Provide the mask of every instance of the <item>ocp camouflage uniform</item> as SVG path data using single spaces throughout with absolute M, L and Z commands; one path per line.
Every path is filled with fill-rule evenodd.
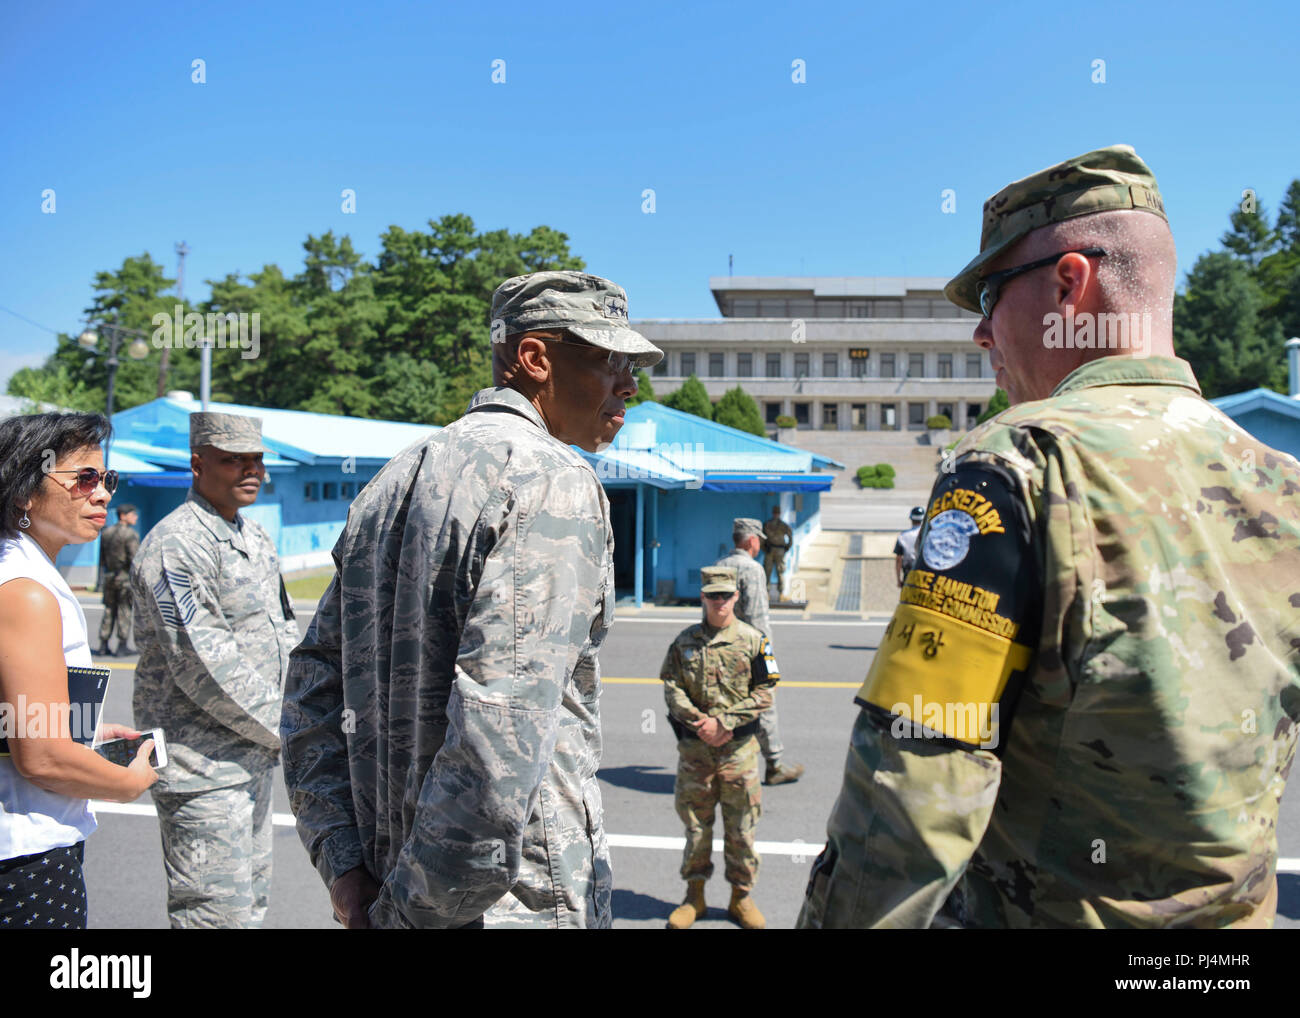
M 780 517 L 772 517 L 763 522 L 763 532 L 765 537 L 763 570 L 766 584 L 774 567 L 777 575 L 777 589 L 784 593 L 785 555 L 792 542 L 792 530 Z
M 140 547 L 140 539 L 135 529 L 120 519 L 102 533 L 100 550 L 103 579 L 103 605 L 104 613 L 99 632 L 100 648 L 106 647 L 115 630 L 120 650 L 125 648 L 132 633 L 133 626 L 132 619 L 133 599 L 130 576 L 132 562 Z
M 1300 718 L 1296 623 L 1300 598 L 1300 463 L 1260 443 L 1202 398 L 1187 362 L 1172 358 L 1103 357 L 1069 373 L 1048 399 L 1016 405 L 970 433 L 956 448 L 953 473 L 940 476 L 929 504 L 917 562 L 859 696 L 843 787 L 828 824 L 828 846 L 815 864 L 799 925 L 808 927 L 928 926 L 948 899 L 939 921 L 989 927 L 1268 927 L 1276 910 L 1276 819 Z M 944 705 L 974 704 L 978 717 L 944 713 Z M 913 720 L 945 739 L 920 738 Z
M 684 880 L 707 880 L 712 874 L 712 834 L 716 807 L 720 804 L 724 829 L 725 880 L 740 890 L 751 890 L 756 880 L 760 860 L 754 846 L 755 826 L 761 812 L 757 718 L 770 707 L 779 673 L 766 638 L 755 628 L 736 618 L 721 630 L 702 622 L 682 630 L 668 650 L 660 671 L 670 718 L 678 738 L 679 762 L 675 786 L 675 806 L 686 828 L 686 844 L 681 871 Z M 715 716 L 734 736 L 720 747 L 711 747 L 701 740 L 690 723 Z
M 729 555 L 718 560 L 714 565 L 736 569 L 739 595 L 734 611 L 737 617 L 755 628 L 764 636 L 771 640 L 770 607 L 767 579 L 761 565 L 745 550 L 737 548 Z M 771 706 L 759 715 L 758 739 L 761 752 L 769 768 L 779 768 L 784 749 L 779 732 L 775 692 L 773 688 Z
M 479 391 L 463 417 L 394 457 L 358 496 L 332 554 L 338 570 L 289 669 L 282 723 L 286 781 L 300 837 L 327 885 L 360 864 L 383 886 L 368 916 L 376 927 L 610 927 L 612 881 L 597 772 L 601 755 L 598 654 L 613 616 L 613 545 L 607 498 L 592 469 L 576 451 L 550 435 L 537 409 L 519 392 L 502 387 Z
M 184 502 L 149 531 L 131 569 L 136 604 L 135 635 L 141 658 L 136 668 L 133 707 L 137 728 L 163 728 L 169 759 L 151 790 L 158 810 L 168 882 L 168 911 L 172 927 L 259 927 L 267 909 L 271 870 L 271 776 L 278 757 L 281 689 L 299 632 L 282 585 L 275 547 L 267 531 L 253 519 L 238 515 L 233 525 L 192 488 Z

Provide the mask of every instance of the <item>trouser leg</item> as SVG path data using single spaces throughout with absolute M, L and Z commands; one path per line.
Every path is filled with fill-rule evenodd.
M 759 866 L 759 858 L 755 849 L 756 824 L 761 812 L 761 786 L 759 776 L 759 753 L 757 740 L 751 735 L 720 761 L 718 772 L 719 795 L 724 829 L 724 852 L 725 874 L 727 881 L 740 890 L 749 891 L 755 884 Z
M 686 880 L 708 880 L 714 871 L 711 857 L 713 826 L 718 794 L 713 754 L 709 747 L 698 739 L 688 738 L 679 742 L 679 763 L 675 787 L 675 804 L 678 814 L 685 826 L 686 842 L 680 875 Z
M 778 728 L 778 722 L 774 690 L 772 706 L 759 715 L 759 727 L 757 736 L 762 755 L 769 768 L 778 768 L 783 751 L 783 745 Z

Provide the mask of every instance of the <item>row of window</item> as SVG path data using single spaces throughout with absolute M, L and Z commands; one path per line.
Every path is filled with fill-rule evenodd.
M 307 502 L 330 501 L 343 499 L 350 500 L 354 498 L 362 486 L 356 482 L 304 482 L 303 500 Z
M 932 376 L 926 374 L 925 353 L 881 353 L 874 356 L 853 356 L 849 358 L 849 377 L 899 378 L 902 369 L 906 366 L 906 377 L 913 378 L 931 377 L 949 379 L 954 377 L 954 353 L 937 353 L 936 373 Z M 762 355 L 763 378 L 810 377 L 811 357 L 810 353 L 793 353 L 793 376 L 785 374 L 782 352 L 770 352 Z M 677 376 L 699 375 L 697 354 L 693 352 L 669 353 L 654 368 L 654 375 L 668 376 L 671 362 L 675 357 L 679 368 Z M 702 377 L 726 377 L 724 352 L 711 352 L 703 355 L 706 372 Z M 822 354 L 820 378 L 840 378 L 841 355 L 835 351 Z M 736 361 L 735 377 L 755 377 L 755 354 L 748 352 L 735 353 Z M 978 353 L 967 353 L 965 357 L 965 378 L 983 377 L 984 356 Z M 870 370 L 873 360 L 877 371 L 873 374 Z
M 893 431 L 900 430 L 898 403 L 879 403 L 879 419 L 871 422 L 868 417 L 868 403 L 854 403 L 849 406 L 849 429 L 854 430 L 878 429 Z M 983 404 L 972 402 L 965 403 L 966 421 L 961 421 L 954 415 L 958 405 L 950 402 L 939 402 L 936 407 L 936 413 L 947 416 L 955 428 L 972 427 L 983 410 Z M 923 430 L 928 416 L 928 403 L 908 402 L 906 406 L 908 430 Z M 839 405 L 825 402 L 822 406 L 821 428 L 832 430 L 839 428 Z M 811 402 L 794 402 L 792 407 L 797 426 L 805 428 L 811 426 Z M 765 422 L 769 425 L 775 425 L 777 417 L 782 414 L 782 403 L 770 402 L 764 405 Z
M 910 318 L 945 319 L 977 316 L 941 298 L 843 298 L 724 298 L 721 305 L 725 318 L 781 318 L 798 319 L 821 318 Z

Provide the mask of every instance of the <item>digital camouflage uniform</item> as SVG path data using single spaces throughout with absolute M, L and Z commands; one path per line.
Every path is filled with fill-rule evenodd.
M 101 534 L 101 560 L 103 583 L 102 593 L 104 613 L 99 632 L 100 647 L 107 647 L 110 637 L 116 631 L 120 649 L 125 649 L 132 634 L 132 612 L 133 600 L 130 577 L 131 564 L 140 546 L 140 539 L 134 528 L 122 521 L 119 514 L 119 520 Z
M 770 606 L 767 580 L 762 566 L 745 549 L 735 548 L 731 554 L 718 560 L 714 565 L 736 569 L 739 597 L 734 610 L 737 617 L 757 629 L 771 641 Z M 772 705 L 759 715 L 758 739 L 761 752 L 769 768 L 779 768 L 784 749 L 779 732 L 774 688 Z M 749 530 L 761 538 L 762 532 L 757 520 L 742 518 L 746 520 Z
M 233 525 L 192 488 L 184 501 L 146 535 L 131 571 L 136 603 L 135 634 L 140 656 L 135 675 L 134 720 L 138 729 L 163 728 L 169 759 L 151 790 L 158 812 L 168 884 L 168 909 L 171 927 L 260 927 L 266 913 L 271 879 L 272 772 L 278 758 L 281 691 L 291 652 L 300 635 L 282 584 L 276 552 L 268 532 L 256 522 L 238 514 Z M 234 415 L 194 415 L 227 419 Z
M 792 543 L 792 532 L 790 527 L 778 517 L 773 516 L 763 523 L 763 532 L 765 539 L 763 569 L 766 583 L 775 567 L 778 591 L 784 593 L 785 556 Z
M 1276 908 L 1276 819 L 1300 718 L 1296 626 L 1300 595 L 1300 464 L 1255 439 L 1203 399 L 1188 364 L 1172 357 L 1105 356 L 1077 367 L 1046 399 L 1018 404 L 969 433 L 956 448 L 952 473 L 940 474 L 928 506 L 917 561 L 859 696 L 842 789 L 829 821 L 827 848 L 815 863 L 799 925 L 806 927 L 926 926 L 931 923 L 992 927 L 1267 927 Z M 1150 190 L 1134 183 L 1133 208 L 1148 207 Z M 1126 149 L 1101 152 L 1108 162 L 1136 157 Z
M 703 622 L 690 626 L 675 638 L 660 669 L 667 705 L 678 740 L 679 762 L 675 786 L 675 807 L 686 828 L 686 844 L 681 871 L 684 880 L 707 880 L 713 873 L 711 854 L 715 811 L 720 803 L 724 830 L 725 877 L 736 889 L 752 890 L 760 862 L 754 844 L 755 827 L 761 812 L 757 718 L 770 707 L 779 672 L 766 639 L 758 630 L 735 617 L 726 628 L 716 629 Z M 698 737 L 689 722 L 717 716 L 734 737 L 719 747 L 711 747 Z
M 601 756 L 599 651 L 614 616 L 613 543 L 607 498 L 590 465 L 573 449 L 552 436 L 534 405 L 510 387 L 476 393 L 463 417 L 392 459 L 357 497 L 333 554 L 338 571 L 290 668 L 282 719 L 286 782 L 301 838 L 326 885 L 361 864 L 382 887 L 368 915 L 375 927 L 610 927 L 612 881 L 597 772 Z M 610 282 L 580 273 L 546 272 L 507 281 L 494 294 L 493 320 L 505 322 L 505 333 L 585 322 L 583 338 L 591 338 L 602 321 L 633 355 L 658 350 L 616 323 L 626 321 L 626 296 Z

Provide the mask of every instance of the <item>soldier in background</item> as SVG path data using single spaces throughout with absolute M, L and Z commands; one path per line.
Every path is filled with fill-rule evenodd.
M 916 506 L 910 511 L 909 518 L 912 525 L 909 529 L 900 533 L 892 550 L 895 557 L 897 585 L 902 588 L 904 580 L 915 564 L 917 542 L 925 512 L 924 506 Z
M 168 888 L 168 912 L 172 928 L 261 926 L 268 906 L 272 858 L 272 774 L 278 758 L 281 691 L 291 652 L 300 635 L 281 579 L 275 546 L 264 528 L 238 511 L 254 503 L 265 474 L 259 419 L 231 414 L 194 412 L 190 418 L 193 482 L 185 501 L 152 529 L 143 542 L 132 569 L 139 659 L 135 674 L 134 715 L 138 728 L 164 728 L 169 758 L 152 790 L 159 818 Z
M 668 929 L 686 929 L 705 914 L 704 885 L 713 873 L 711 857 L 715 813 L 720 803 L 724 830 L 725 875 L 733 890 L 727 913 L 745 929 L 764 929 L 766 921 L 751 897 L 760 861 L 755 849 L 755 827 L 761 812 L 761 789 L 758 776 L 758 717 L 770 707 L 779 672 L 766 637 L 733 614 L 738 597 L 736 570 L 717 566 L 701 569 L 701 597 L 705 619 L 682 631 L 670 647 L 660 670 L 670 722 L 678 739 L 679 761 L 675 785 L 675 806 L 687 830 L 681 875 L 688 883 L 686 899 L 669 917 Z
M 132 612 L 133 598 L 130 580 L 131 565 L 140 545 L 140 539 L 135 529 L 138 519 L 137 508 L 131 504 L 124 504 L 117 509 L 117 522 L 102 533 L 100 555 L 103 583 L 102 595 L 104 612 L 99 633 L 99 648 L 96 653 L 105 656 L 115 656 L 108 643 L 115 629 L 118 637 L 117 656 L 127 656 L 128 643 L 132 630 Z
M 715 565 L 736 570 L 739 597 L 734 611 L 737 617 L 755 628 L 771 642 L 770 607 L 766 577 L 756 560 L 762 541 L 762 524 L 755 518 L 734 518 L 733 523 L 733 553 L 717 561 Z M 778 720 L 773 691 L 773 704 L 760 714 L 758 740 L 766 765 L 764 783 L 772 786 L 796 782 L 804 772 L 804 765 L 783 765 L 781 761 L 784 749 L 778 728 Z
M 771 516 L 763 525 L 762 529 L 765 537 L 763 570 L 766 584 L 771 576 L 772 568 L 776 569 L 778 594 L 781 600 L 786 600 L 784 577 L 785 571 L 785 556 L 792 544 L 792 530 L 781 518 L 779 506 L 773 506 Z
M 505 280 L 493 294 L 493 387 L 476 393 L 463 417 L 394 457 L 357 497 L 333 554 L 338 570 L 290 667 L 282 721 L 286 781 L 300 836 L 330 892 L 336 917 L 349 928 L 610 927 L 612 881 L 597 777 L 601 749 L 598 653 L 614 614 L 613 543 L 607 498 L 592 468 L 570 445 L 593 451 L 614 439 L 622 425 L 625 404 L 637 391 L 634 371 L 657 364 L 663 353 L 628 326 L 626 293 L 608 280 L 581 272 L 545 271 Z
M 1172 329 L 1176 253 L 1155 179 L 1131 147 L 1116 146 L 1085 154 L 1011 184 L 985 203 L 980 253 L 945 289 L 950 301 L 984 315 L 974 330 L 1012 407 L 965 436 L 931 494 L 920 555 L 860 692 L 841 792 L 828 823 L 828 844 L 814 866 L 799 924 L 808 927 L 963 925 L 985 927 L 1269 927 L 1276 911 L 1277 816 L 1300 722 L 1296 629 L 1300 587 L 1300 463 L 1254 439 L 1203 398 L 1188 363 L 1174 357 Z M 1104 342 L 1094 329 L 1131 328 Z

